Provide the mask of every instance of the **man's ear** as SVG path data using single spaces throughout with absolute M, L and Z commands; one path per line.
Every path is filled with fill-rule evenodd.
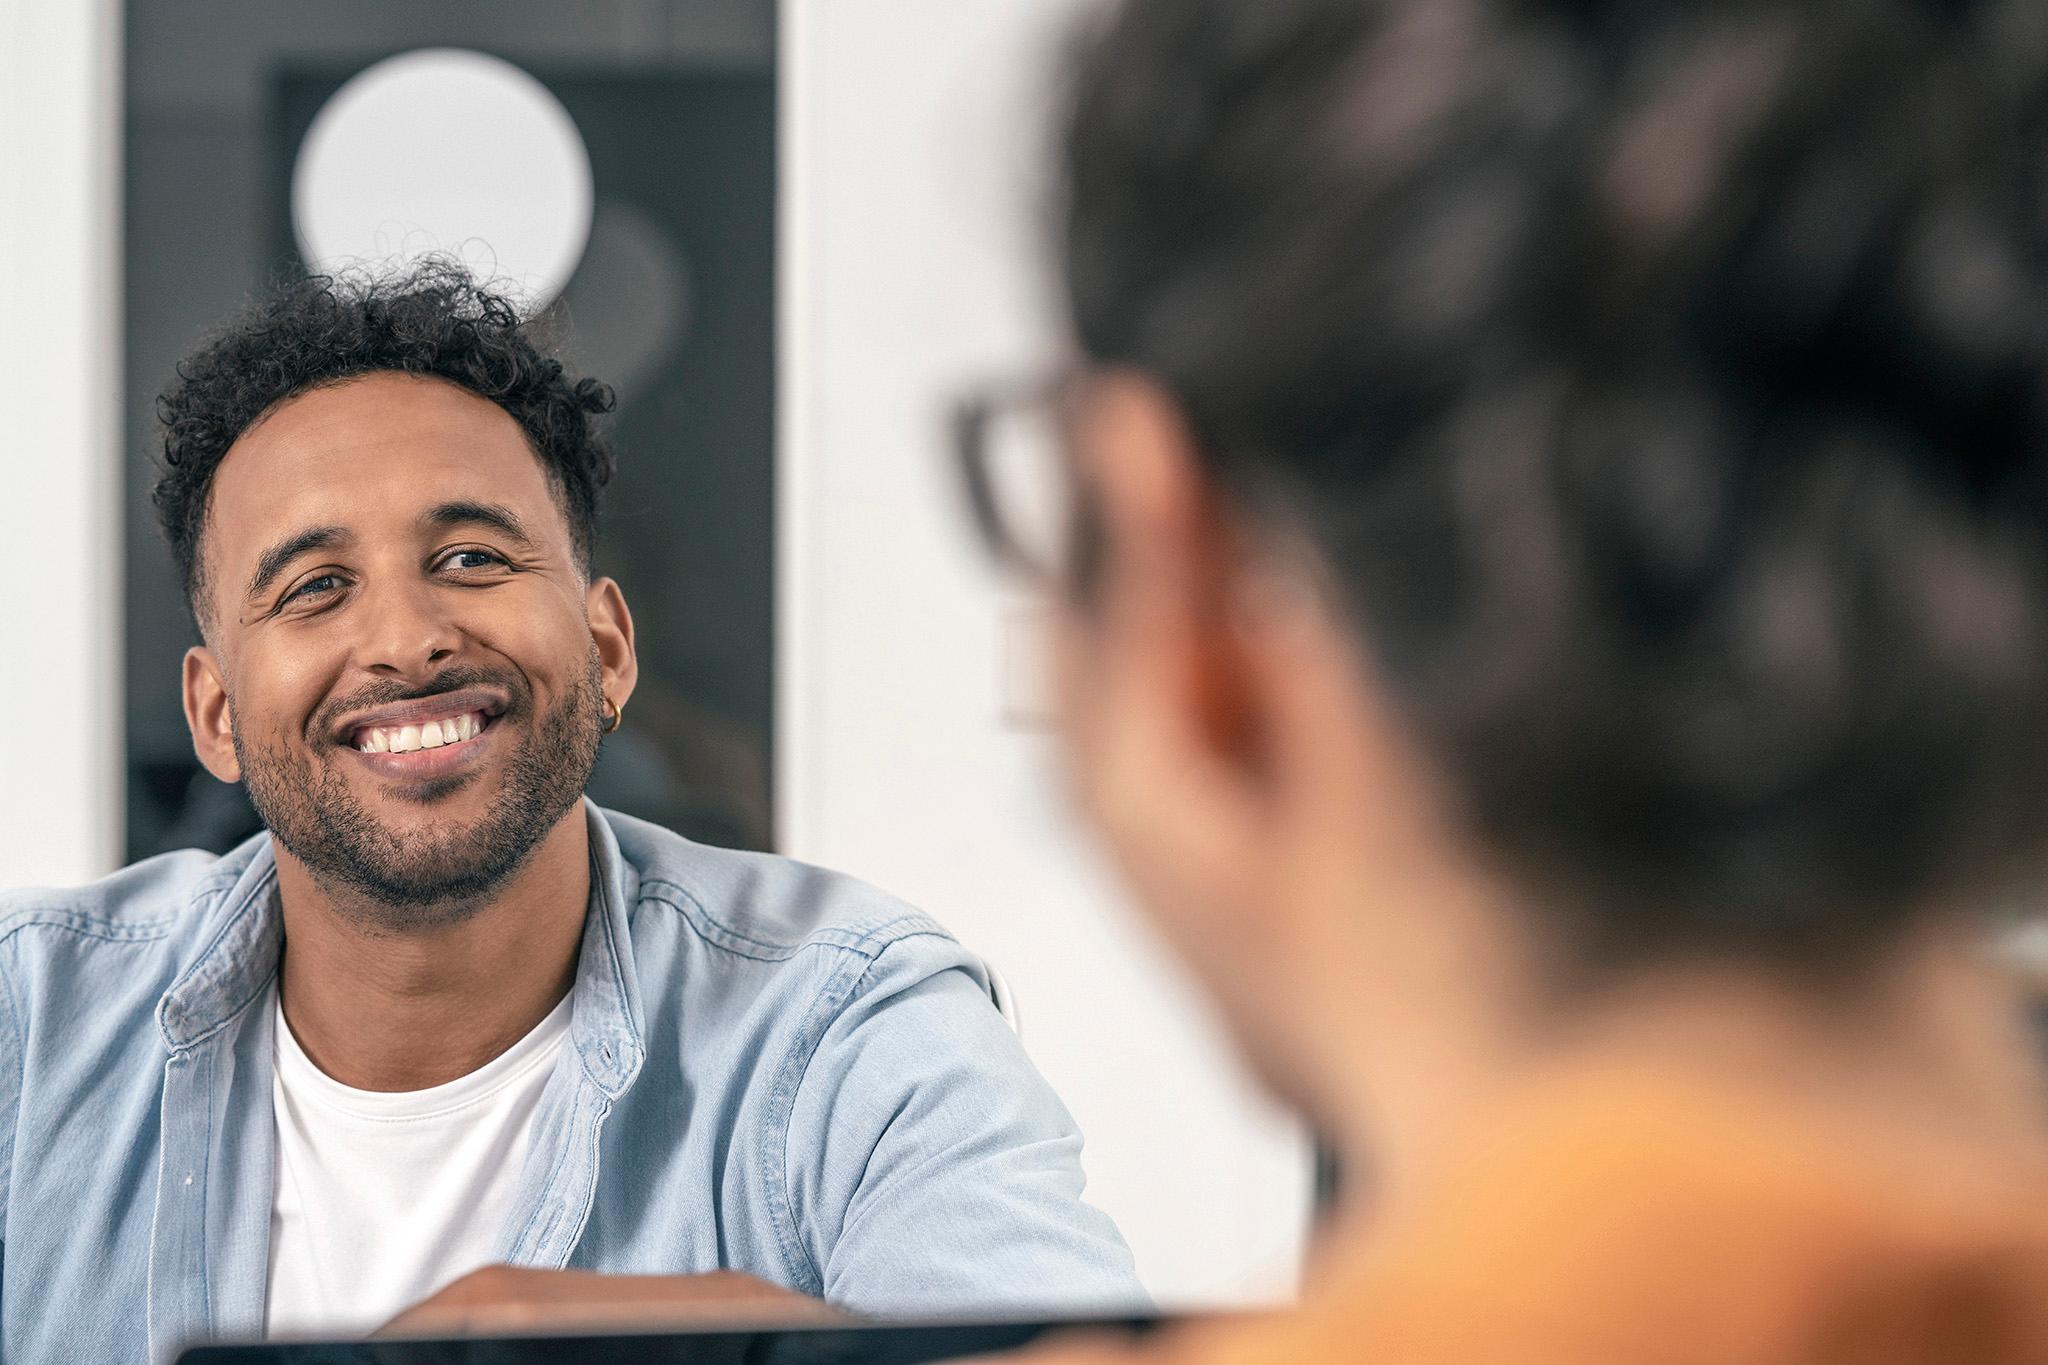
M 637 656 L 635 648 L 633 620 L 616 580 L 604 576 L 591 582 L 586 599 L 586 613 L 602 671 L 602 683 L 606 697 L 614 707 L 622 708 L 633 693 L 637 682 Z
M 196 756 L 211 774 L 225 783 L 239 782 L 242 774 L 233 743 L 233 718 L 228 693 L 216 658 L 205 645 L 188 648 L 183 661 L 183 705 Z

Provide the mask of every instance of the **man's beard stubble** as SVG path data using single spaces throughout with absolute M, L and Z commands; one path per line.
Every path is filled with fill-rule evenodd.
M 421 794 L 421 821 L 396 830 L 359 803 L 336 759 L 320 763 L 280 746 L 245 743 L 238 727 L 232 737 L 250 799 L 273 836 L 308 868 L 318 883 L 337 892 L 336 907 L 354 907 L 377 928 L 399 931 L 452 923 L 473 914 L 518 871 L 546 835 L 581 797 L 598 759 L 603 709 L 600 665 L 593 651 L 586 673 L 554 709 L 532 721 L 532 729 L 505 762 L 501 789 L 479 822 L 465 829 L 434 824 L 431 803 L 450 787 L 431 783 Z M 522 680 L 471 669 L 452 669 L 436 679 L 431 695 L 481 683 L 506 687 L 512 705 L 491 726 L 516 726 L 533 718 L 533 697 Z M 419 698 L 418 690 L 383 689 L 359 693 L 328 709 L 337 711 Z

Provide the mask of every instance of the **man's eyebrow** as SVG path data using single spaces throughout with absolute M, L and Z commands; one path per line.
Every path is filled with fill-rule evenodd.
M 321 526 L 306 529 L 278 542 L 265 551 L 259 559 L 247 591 L 247 598 L 253 599 L 262 593 L 293 560 L 306 553 L 354 542 L 352 534 L 343 528 L 334 526 Z
M 423 528 L 447 528 L 465 525 L 480 525 L 492 528 L 530 548 L 535 544 L 519 517 L 510 509 L 502 505 L 465 500 L 439 503 L 422 514 L 418 521 Z

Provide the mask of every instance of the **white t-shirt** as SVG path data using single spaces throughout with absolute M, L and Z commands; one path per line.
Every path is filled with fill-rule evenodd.
M 568 1032 L 572 1005 L 568 996 L 522 1040 L 480 1069 L 442 1085 L 411 1092 L 367 1092 L 341 1084 L 315 1067 L 287 1027 L 273 987 L 276 1174 L 269 1257 L 266 1332 L 274 1336 L 363 1334 L 462 1275 L 491 1262 L 518 1183 L 540 1097 Z

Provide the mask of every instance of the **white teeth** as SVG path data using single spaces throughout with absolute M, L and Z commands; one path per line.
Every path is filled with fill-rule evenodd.
M 367 753 L 402 753 L 441 747 L 474 738 L 485 727 L 481 713 L 470 713 L 465 715 L 418 725 L 370 729 L 364 732 L 356 747 Z

